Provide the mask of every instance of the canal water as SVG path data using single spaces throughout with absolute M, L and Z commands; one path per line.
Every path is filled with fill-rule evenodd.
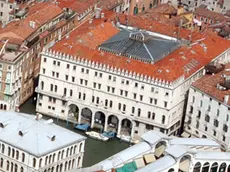
M 118 140 L 117 139 L 106 142 L 103 142 L 99 141 L 89 138 L 87 138 L 85 146 L 85 151 L 84 156 L 83 167 L 86 167 L 91 166 L 116 153 L 121 151 L 125 149 L 130 146 L 126 143 L 122 142 Z M 30 114 L 35 115 L 35 106 L 33 103 L 32 99 L 30 99 L 20 107 L 20 112 L 26 113 Z M 83 132 L 75 130 L 73 130 L 73 126 L 72 125 L 60 120 L 54 119 L 53 118 L 54 123 L 60 126 L 65 127 L 79 134 L 86 136 Z M 50 119 L 50 117 L 43 116 L 43 118 L 48 119 Z

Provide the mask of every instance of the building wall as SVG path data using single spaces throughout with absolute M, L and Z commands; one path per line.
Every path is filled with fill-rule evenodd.
M 13 10 L 18 7 L 18 4 L 10 2 L 7 0 L 3 0 L 5 1 L 1 1 L 0 4 L 0 20 L 5 26 L 11 19 L 10 20 L 10 15 L 9 13 Z
M 30 154 L 5 143 L 1 142 L 0 145 L 0 171 L 4 171 L 5 172 L 9 171 L 20 172 L 34 172 L 39 171 L 41 172 L 56 171 L 58 167 L 58 169 L 63 172 L 82 167 L 84 151 L 85 141 L 82 141 L 82 142 L 74 144 L 56 151 L 41 157 L 36 157 Z
M 190 87 L 189 93 L 188 104 L 186 112 L 186 121 L 188 121 L 185 126 L 185 131 L 197 137 L 201 137 L 206 138 L 213 139 L 217 142 L 222 145 L 222 147 L 229 151 L 230 147 L 230 139 L 228 136 L 230 133 L 230 128 L 229 130 L 230 122 L 230 107 L 229 107 L 210 96 L 192 87 L 191 89 Z
M 139 13 L 149 9 L 150 8 L 151 8 L 161 3 L 160 0 L 145 0 L 141 1 L 135 0 L 131 0 L 130 4 L 130 8 L 129 13 L 130 15 L 134 15 L 138 13 L 135 13 L 137 12 Z M 137 11 L 135 12 L 135 8 L 138 8 L 136 9 Z
M 79 116 L 84 108 L 88 108 L 92 111 L 91 122 L 91 126 L 93 128 L 96 112 L 101 112 L 104 114 L 106 121 L 111 115 L 115 115 L 119 119 L 118 126 L 118 133 L 120 134 L 122 122 L 123 119 L 128 119 L 132 125 L 131 128 L 131 136 L 135 133 L 139 135 L 143 134 L 145 131 L 153 129 L 158 130 L 169 135 L 175 134 L 180 127 L 184 109 L 184 102 L 187 96 L 187 92 L 192 82 L 199 78 L 204 74 L 202 69 L 186 80 L 182 76 L 173 86 L 169 87 L 162 84 L 159 85 L 145 82 L 137 78 L 134 79 L 133 77 L 94 66 L 85 64 L 77 60 L 72 60 L 66 57 L 58 57 L 61 55 L 59 54 L 42 53 L 42 58 L 41 69 L 39 79 L 39 85 L 37 89 L 38 94 L 38 100 L 36 110 L 47 115 L 67 120 L 71 118 L 69 113 L 70 107 L 72 104 L 77 106 L 79 110 Z M 225 54 L 215 59 L 218 60 L 224 61 L 226 52 Z M 76 119 L 72 118 L 74 122 L 80 123 L 81 120 L 76 121 Z M 106 130 L 108 123 L 106 122 L 104 129 Z M 64 88 L 66 88 L 66 93 L 64 93 Z M 61 68 L 63 72 L 59 72 Z M 110 106 L 110 102 L 112 102 L 112 106 Z M 106 105 L 106 100 L 109 103 Z

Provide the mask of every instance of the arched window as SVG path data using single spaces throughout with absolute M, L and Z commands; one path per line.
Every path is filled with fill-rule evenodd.
M 10 166 L 9 168 L 10 164 L 9 161 L 7 161 L 6 168 L 7 171 L 9 171 L 9 170 Z
M 67 148 L 66 155 L 67 158 L 69 155 L 69 148 Z
M 73 159 L 72 162 L 72 170 L 74 167 L 75 159 Z
M 228 132 L 228 127 L 225 123 L 223 126 L 223 131 Z
M 219 122 L 216 118 L 214 121 L 214 126 L 217 127 L 219 126 Z
M 52 155 L 50 155 L 49 158 L 49 164 L 50 164 L 52 159 Z
M 72 155 L 73 151 L 73 147 L 71 147 L 70 152 L 70 157 Z
M 45 89 L 44 88 L 44 83 L 45 82 L 41 81 L 41 90 Z
M 18 161 L 19 157 L 19 152 L 20 151 L 16 150 L 16 158 Z
M 54 152 L 52 162 L 56 161 L 55 160 L 56 154 Z
M 70 170 L 71 166 L 71 161 L 70 159 L 68 166 L 68 170 Z
M 18 171 L 18 167 L 16 163 L 14 169 L 14 172 L 17 172 Z
M 152 112 L 148 111 L 148 116 L 149 120 L 151 117 L 151 113 Z
M 48 156 L 46 156 L 45 161 L 45 165 L 49 164 L 48 163 Z
M 80 143 L 79 148 L 79 152 L 83 151 L 82 150 L 82 143 Z
M 60 164 L 60 172 L 62 172 L 63 164 Z
M 59 172 L 59 165 L 57 165 L 56 170 L 56 172 Z
M 4 154 L 5 149 L 5 145 L 3 143 L 2 146 L 2 152 L 1 150 L 2 154 Z
M 4 110 L 8 109 L 7 108 L 7 105 L 4 105 Z
M 39 163 L 39 167 L 42 167 L 42 158 L 40 158 Z
M 25 160 L 25 155 L 26 154 L 22 153 L 22 162 L 26 161 Z
M 75 144 L 74 149 L 73 155 L 74 154 L 76 154 L 76 150 L 77 146 Z
M 66 160 L 65 165 L 64 171 L 68 170 L 67 169 L 68 162 Z
M 33 158 L 33 167 L 36 167 L 36 160 L 37 159 Z
M 132 114 L 136 113 L 135 112 L 135 107 L 132 107 Z
M 210 119 L 209 115 L 206 115 L 205 117 L 205 121 L 208 122 L 210 121 Z
M 59 150 L 57 160 L 60 160 L 61 154 L 61 152 Z
M 22 166 L 20 169 L 20 172 L 24 172 L 24 168 Z
M 152 113 L 152 120 L 155 120 L 155 113 Z
M 8 156 L 12 155 L 11 154 L 11 149 L 12 148 L 8 147 Z
M 51 172 L 54 172 L 54 167 L 52 167 L 51 170 Z
M 13 172 L 14 165 L 11 161 L 11 172 Z
M 61 159 L 65 158 L 64 157 L 64 150 L 62 150 Z
M 80 166 L 81 161 L 81 157 L 78 157 L 77 168 L 81 167 Z
M 12 158 L 14 158 L 15 154 L 15 150 L 13 148 L 12 150 Z
M 4 161 L 3 158 L 1 158 L 0 162 L 0 166 L 2 169 Z
M 162 124 L 165 124 L 165 116 L 163 114 L 162 119 Z
M 142 116 L 141 115 L 141 110 L 142 109 L 138 108 L 138 117 Z

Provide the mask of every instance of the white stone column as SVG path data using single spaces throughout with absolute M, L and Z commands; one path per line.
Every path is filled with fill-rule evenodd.
M 94 126 L 95 118 L 94 120 L 95 116 L 95 114 L 96 113 L 92 112 L 91 123 L 91 128 L 95 127 Z
M 118 128 L 117 135 L 120 135 L 121 133 L 121 127 L 122 119 L 119 119 L 118 117 Z
M 135 128 L 135 122 L 133 120 L 132 122 L 131 134 L 131 138 L 135 137 L 134 136 Z
M 78 119 L 77 123 L 80 124 L 81 122 L 81 115 L 82 109 L 78 107 L 79 109 L 78 115 Z
M 107 131 L 108 121 L 108 115 L 105 115 L 105 122 L 104 127 L 104 131 Z

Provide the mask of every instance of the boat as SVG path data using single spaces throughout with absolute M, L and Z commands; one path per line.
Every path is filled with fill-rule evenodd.
M 91 132 L 86 132 L 86 136 L 87 135 L 92 138 L 97 140 L 104 141 L 108 141 L 109 139 L 109 138 L 104 136 L 101 134 L 94 131 L 89 131 Z
M 112 139 L 116 137 L 116 132 L 110 131 L 108 132 L 103 132 L 103 134 L 102 135 L 109 138 L 110 139 Z
M 132 136 L 122 135 L 117 135 L 117 136 L 120 140 L 128 143 L 135 144 L 139 143 L 139 140 L 137 140 L 130 137 Z
M 76 129 L 84 131 L 88 131 L 90 127 L 91 126 L 87 123 L 83 123 L 85 124 L 76 124 L 74 125 L 74 129 Z

